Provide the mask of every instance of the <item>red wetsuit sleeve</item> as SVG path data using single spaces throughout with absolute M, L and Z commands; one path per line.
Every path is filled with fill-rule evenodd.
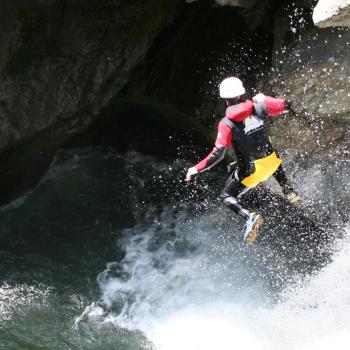
M 241 122 L 253 113 L 253 102 L 249 100 L 245 101 L 236 105 L 230 106 L 226 109 L 226 117 L 232 121 L 237 122 Z
M 270 116 L 275 116 L 281 114 L 284 110 L 285 112 L 285 101 L 281 99 L 275 98 L 268 96 L 267 95 L 263 101 L 263 102 L 267 108 L 269 117 Z
M 230 145 L 232 136 L 231 128 L 222 122 L 219 123 L 217 137 L 215 143 L 215 145 L 211 152 L 201 161 L 195 166 L 198 172 L 201 172 L 207 170 L 215 165 L 221 161 L 224 157 L 227 149 Z

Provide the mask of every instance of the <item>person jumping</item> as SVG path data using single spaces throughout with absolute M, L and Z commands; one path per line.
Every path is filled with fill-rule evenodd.
M 228 148 L 232 144 L 237 157 L 237 163 L 220 194 L 220 198 L 225 205 L 246 220 L 244 232 L 244 242 L 250 244 L 255 242 L 259 227 L 265 222 L 260 213 L 251 212 L 240 203 L 241 196 L 254 187 L 268 179 L 270 176 L 274 176 L 280 185 L 283 192 L 291 203 L 297 203 L 300 199 L 289 182 L 282 167 L 282 161 L 277 152 L 272 146 L 269 138 L 268 125 L 269 117 L 287 113 L 291 110 L 291 104 L 285 100 L 268 96 L 260 93 L 251 100 L 245 98 L 245 89 L 241 80 L 236 77 L 229 77 L 221 82 L 219 89 L 221 98 L 225 100 L 227 106 L 225 116 L 220 122 L 214 148 L 204 159 L 194 166 L 187 170 L 186 181 L 191 181 L 193 176 L 211 168 L 223 159 Z

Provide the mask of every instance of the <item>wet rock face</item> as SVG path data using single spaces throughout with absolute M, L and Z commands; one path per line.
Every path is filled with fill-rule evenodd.
M 320 27 L 339 26 L 343 26 L 350 27 L 350 4 L 349 0 L 335 0 L 331 1 L 327 0 L 320 0 L 314 10 L 313 15 L 313 20 L 316 26 Z
M 285 46 L 281 49 L 285 53 L 277 60 L 275 68 L 277 74 L 274 82 L 279 89 L 293 100 L 295 109 L 299 112 L 307 111 L 310 114 L 320 117 L 327 117 L 331 115 L 336 119 L 342 118 L 349 119 L 350 106 L 349 97 L 350 83 L 348 78 L 350 74 L 349 57 L 350 59 L 350 34 L 347 30 L 335 29 L 322 29 L 310 28 L 300 35 L 297 41 Z
M 284 15 L 279 14 L 284 21 L 276 20 L 275 32 L 281 33 L 275 42 L 271 84 L 273 92 L 277 95 L 283 95 L 293 102 L 295 114 L 284 116 L 276 119 L 272 129 L 272 140 L 275 147 L 281 151 L 287 170 L 292 171 L 289 176 L 295 184 L 295 189 L 306 199 L 317 195 L 318 214 L 331 216 L 331 220 L 340 222 L 349 220 L 348 210 L 349 206 L 348 186 L 349 182 L 350 147 L 350 134 L 349 130 L 350 116 L 350 101 L 349 97 L 350 85 L 350 68 L 349 64 L 350 52 L 350 32 L 345 28 L 327 28 L 321 29 L 314 26 L 311 17 L 312 9 L 301 6 L 295 6 L 290 8 L 284 7 Z
M 0 44 L 0 70 L 1 74 L 0 93 L 0 122 L 1 126 L 0 151 L 4 150 L 47 129 L 55 130 L 51 136 L 61 140 L 84 129 L 95 118 L 97 114 L 124 86 L 132 69 L 141 61 L 156 36 L 176 15 L 178 2 L 148 0 L 143 2 L 98 0 L 80 1 L 38 0 L 34 1 L 20 1 L 2 2 L 0 6 L 1 25 Z
M 0 180 L 1 203 L 5 203 L 33 187 L 46 170 L 57 149 L 95 123 L 101 110 L 116 96 L 128 81 L 130 73 L 143 58 L 157 36 L 177 15 L 184 1 L 148 0 L 142 2 L 119 0 L 92 0 L 86 1 L 36 0 L 16 1 L 1 1 L 0 9 L 0 162 L 2 170 Z
M 277 95 L 283 95 L 293 102 L 294 109 L 298 114 L 293 117 L 285 118 L 283 122 L 284 126 L 283 130 L 279 132 L 275 131 L 277 143 L 286 145 L 293 148 L 308 152 L 322 147 L 331 148 L 341 144 L 344 151 L 348 151 L 349 137 L 348 129 L 350 110 L 350 102 L 349 98 L 350 84 L 349 78 L 350 74 L 349 60 L 350 56 L 350 34 L 347 28 L 330 28 L 320 29 L 314 26 L 311 17 L 312 10 L 304 7 L 297 7 L 291 8 L 285 7 L 283 18 L 287 19 L 286 23 L 276 21 L 275 32 L 283 33 L 275 44 L 271 83 L 273 92 Z

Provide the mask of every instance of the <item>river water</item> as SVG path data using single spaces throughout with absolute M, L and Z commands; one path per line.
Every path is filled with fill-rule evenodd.
M 318 211 L 327 213 L 344 228 L 340 236 L 334 225 L 334 232 L 320 230 L 311 222 L 296 218 L 278 197 L 265 196 L 261 209 L 268 220 L 257 244 L 247 247 L 242 244 L 242 222 L 219 204 L 216 197 L 225 176 L 221 170 L 206 173 L 193 185 L 183 183 L 184 169 L 188 164 L 181 160 L 164 162 L 135 153 L 119 155 L 108 149 L 89 150 L 63 151 L 58 154 L 47 174 L 33 191 L 0 211 L 1 228 L 0 269 L 0 349 L 157 349 L 161 350 L 186 349 L 327 349 L 331 348 L 345 349 L 350 340 L 350 262 L 348 258 L 350 245 L 346 227 L 348 206 L 337 208 L 336 200 L 324 199 L 324 186 L 331 194 L 336 192 L 331 183 L 324 184 L 324 173 L 315 159 L 315 165 L 304 169 L 300 161 L 294 166 L 286 162 L 296 186 Z M 349 168 L 339 164 L 339 182 Z M 347 194 L 335 194 L 339 201 L 348 201 Z M 313 183 L 306 183 L 305 179 L 311 171 Z M 343 179 L 345 190 L 350 185 Z M 279 191 L 270 183 L 272 191 Z

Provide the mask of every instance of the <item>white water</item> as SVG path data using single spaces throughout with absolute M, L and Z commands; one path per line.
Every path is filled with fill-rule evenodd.
M 118 316 L 108 316 L 104 322 L 113 322 L 121 327 L 131 329 L 141 329 L 158 349 L 213 349 L 215 344 L 222 349 L 230 349 L 233 341 L 255 346 L 247 315 L 253 310 L 267 292 L 268 287 L 261 281 L 253 282 L 245 273 L 250 267 L 248 256 L 242 253 L 241 235 L 235 237 L 226 235 L 216 229 L 219 225 L 220 216 L 212 212 L 190 220 L 186 213 L 172 214 L 172 208 L 165 208 L 159 220 L 147 227 L 138 226 L 124 232 L 125 237 L 123 245 L 127 254 L 120 264 L 111 263 L 98 278 L 102 292 L 102 300 L 110 307 L 116 301 L 123 305 Z M 109 275 L 121 270 L 127 274 L 128 278 L 109 278 Z M 240 306 L 242 299 L 246 299 L 244 307 Z M 250 248 L 254 252 L 259 248 Z M 260 287 L 250 288 L 255 285 Z
M 256 260 L 268 256 L 266 247 L 243 247 L 240 236 L 227 235 L 214 228 L 219 226 L 219 214 L 209 212 L 190 220 L 185 213 L 173 215 L 170 208 L 164 210 L 160 219 L 147 226 L 137 226 L 124 232 L 124 246 L 126 255 L 121 264 L 112 263 L 99 277 L 103 301 L 109 306 L 118 301 L 121 306 L 119 315 L 112 313 L 103 321 L 113 323 L 123 328 L 142 330 L 159 350 L 194 349 L 276 349 L 347 349 L 350 339 L 350 243 L 347 239 L 340 243 L 340 249 L 332 263 L 307 281 L 285 291 L 280 302 L 272 306 L 268 302 L 270 292 L 266 276 L 269 264 L 261 264 L 260 278 L 251 279 L 251 270 L 260 268 Z M 270 261 L 272 273 L 288 273 L 284 268 L 284 261 L 280 256 L 280 261 Z M 127 278 L 109 278 L 111 271 L 122 272 Z M 176 244 L 185 246 L 177 251 Z
M 268 348 L 276 349 L 282 345 L 284 349 L 348 349 L 350 342 L 350 261 L 349 257 L 350 249 L 350 239 L 348 235 L 343 241 L 339 242 L 339 251 L 335 254 L 333 262 L 316 275 L 311 277 L 307 283 L 302 283 L 299 287 L 285 291 L 283 302 L 271 309 L 262 309 L 258 314 L 259 323 L 265 322 L 266 333 L 264 337 Z
M 126 166 L 128 171 L 115 170 L 115 164 L 122 166 L 122 159 L 118 158 L 111 167 L 115 172 L 106 178 L 131 177 L 127 183 L 133 191 L 127 193 L 131 208 L 135 210 L 135 225 L 116 233 L 118 243 L 126 253 L 122 261 L 109 263 L 105 271 L 100 274 L 98 279 L 101 290 L 101 298 L 110 310 L 91 304 L 76 320 L 76 324 L 89 320 L 96 332 L 85 332 L 83 327 L 71 335 L 62 319 L 70 319 L 72 303 L 75 311 L 86 304 L 78 294 L 68 294 L 71 301 L 67 303 L 66 295 L 56 303 L 57 294 L 50 276 L 54 274 L 57 285 L 76 278 L 66 267 L 57 266 L 45 258 L 38 260 L 41 256 L 18 257 L 6 256 L 6 265 L 11 267 L 11 261 L 22 264 L 16 270 L 28 272 L 23 266 L 32 263 L 37 272 L 33 274 L 31 264 L 27 280 L 41 280 L 44 271 L 44 283 L 3 284 L 0 289 L 0 327 L 9 325 L 10 334 L 22 334 L 25 342 L 32 342 L 52 348 L 51 343 L 47 346 L 47 339 L 58 340 L 66 345 L 67 340 L 87 348 L 114 348 L 122 333 L 109 325 L 135 330 L 141 330 L 158 350 L 193 349 L 285 349 L 347 349 L 350 339 L 349 321 L 350 317 L 350 241 L 348 237 L 339 242 L 338 251 L 333 262 L 316 275 L 284 291 L 280 301 L 276 305 L 276 284 L 289 285 L 296 277 L 283 254 L 273 249 L 271 244 L 262 240 L 251 248 L 242 245 L 242 222 L 219 205 L 193 212 L 187 209 L 187 205 L 177 206 L 167 202 L 174 196 L 171 191 L 164 204 L 163 195 L 169 184 L 180 182 L 173 177 L 183 165 L 178 163 L 171 167 L 167 164 L 151 163 L 152 159 L 130 154 Z M 79 168 L 79 161 L 84 159 L 84 164 L 90 164 L 87 160 L 97 157 L 88 153 L 87 157 L 73 159 L 73 165 L 64 163 L 51 171 L 47 178 L 62 178 L 59 172 Z M 121 338 L 120 343 L 123 349 L 144 349 L 143 339 L 136 340 L 126 331 L 126 338 Z M 158 191 L 147 192 L 149 182 L 154 183 L 155 176 Z M 105 326 L 111 331 L 115 338 L 99 330 Z M 33 323 L 38 313 L 43 323 Z M 78 174 L 79 179 L 87 177 L 83 172 Z M 106 230 L 118 228 L 116 224 L 109 226 Z M 101 340 L 102 346 L 95 343 L 96 338 Z M 78 176 L 69 174 L 70 181 Z M 23 275 L 12 275 L 21 280 Z M 121 188 L 117 178 L 117 191 Z
M 85 318 L 101 326 L 105 324 L 133 330 L 141 330 L 158 350 L 189 350 L 236 349 L 245 350 L 258 349 L 271 350 L 348 349 L 350 339 L 350 237 L 338 242 L 338 250 L 333 261 L 315 275 L 303 280 L 291 269 L 282 253 L 274 250 L 269 244 L 259 244 L 249 247 L 243 246 L 241 234 L 242 223 L 235 217 L 229 217 L 220 206 L 193 214 L 170 205 L 154 207 L 147 205 L 146 210 L 138 208 L 135 213 L 138 220 L 136 225 L 124 230 L 118 242 L 126 253 L 122 261 L 107 263 L 107 268 L 97 277 L 101 292 L 101 299 L 109 311 L 104 311 L 100 306 L 90 305 L 76 321 L 77 324 Z M 134 200 L 138 201 L 137 195 L 145 184 L 143 179 L 138 185 L 138 179 L 133 175 L 135 194 Z M 278 290 L 278 285 L 289 286 L 281 294 Z

